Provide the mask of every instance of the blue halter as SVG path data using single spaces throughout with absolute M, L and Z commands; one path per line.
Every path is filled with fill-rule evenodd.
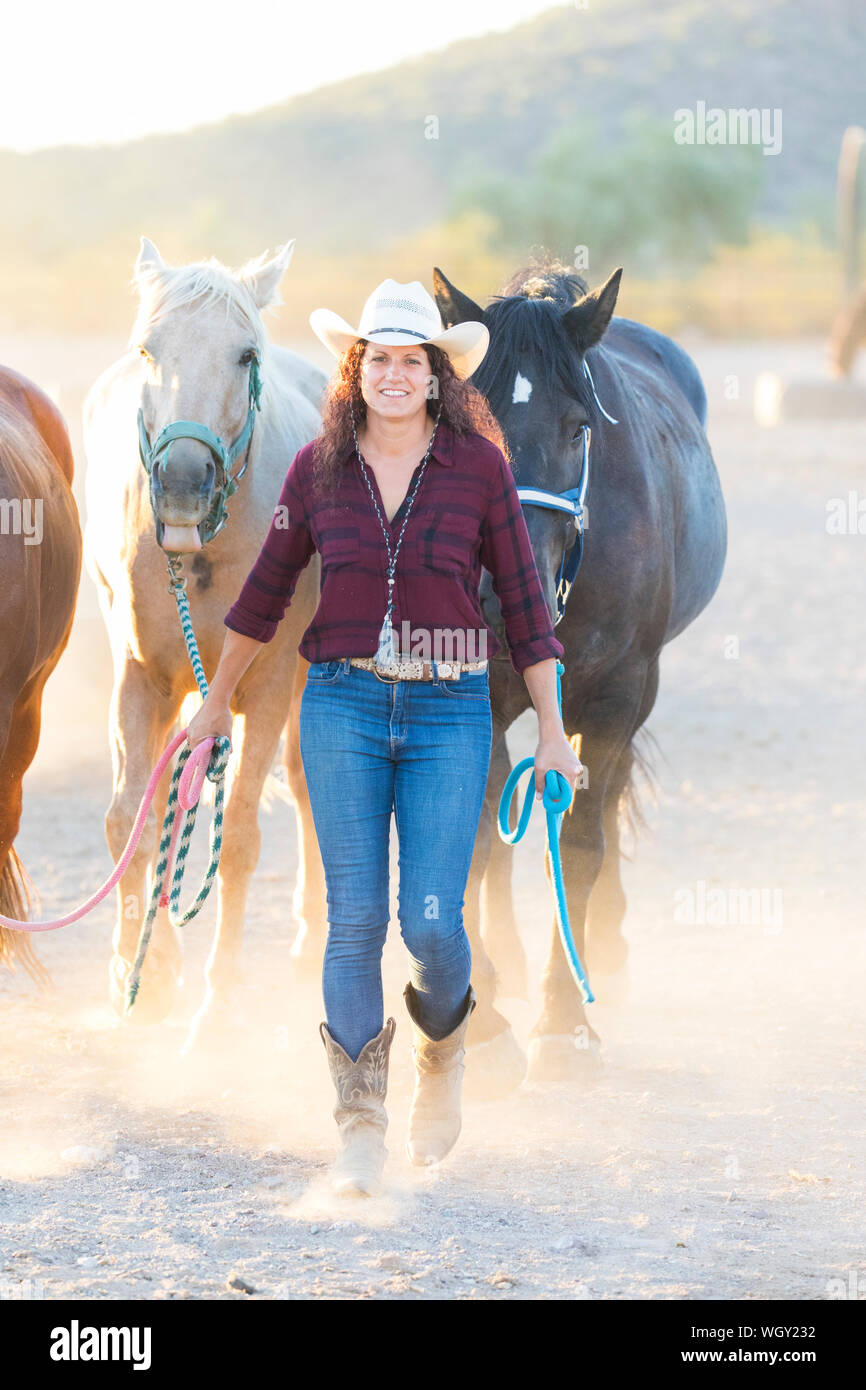
M 214 498 L 207 516 L 198 525 L 199 535 L 203 545 L 220 533 L 228 519 L 227 502 L 236 491 L 249 462 L 256 412 L 261 410 L 262 384 L 259 357 L 255 353 L 249 366 L 247 418 L 240 435 L 229 447 L 205 425 L 195 421 L 176 421 L 164 427 L 151 445 L 140 407 L 137 416 L 140 459 L 150 481 L 150 492 L 158 543 L 162 538 L 162 523 L 155 513 L 153 481 L 160 464 L 167 463 L 172 443 L 177 439 L 194 439 L 206 445 L 222 472 L 222 479 L 214 491 Z M 235 475 L 231 473 L 232 465 L 243 451 L 243 464 Z
M 564 615 L 566 603 L 583 559 L 585 525 L 584 504 L 589 481 L 589 458 L 591 431 L 590 426 L 583 426 L 583 455 L 580 479 L 578 485 L 561 493 L 555 493 L 532 486 L 516 487 L 522 505 L 533 505 L 564 512 L 572 517 L 577 535 L 569 551 L 563 550 L 556 581 L 556 614 L 554 626 L 558 624 Z M 619 424 L 600 403 L 588 364 L 584 358 L 583 369 L 590 386 L 595 403 L 602 415 L 612 424 Z

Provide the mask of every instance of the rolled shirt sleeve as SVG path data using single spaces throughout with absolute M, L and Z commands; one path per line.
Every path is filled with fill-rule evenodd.
M 244 583 L 236 601 L 225 615 L 224 626 L 265 643 L 273 638 L 291 600 L 300 574 L 316 550 L 308 525 L 300 479 L 299 452 L 289 466 L 270 526 L 257 558 Z
M 492 491 L 482 529 L 481 562 L 491 575 L 493 586 L 500 603 L 513 668 L 519 673 L 528 667 L 549 658 L 564 657 L 564 647 L 554 634 L 553 623 L 545 600 L 525 519 L 512 472 L 501 451 L 496 448 L 497 464 Z

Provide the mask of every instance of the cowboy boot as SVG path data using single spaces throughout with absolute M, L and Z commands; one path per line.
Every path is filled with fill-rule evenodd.
M 410 1160 L 418 1166 L 438 1163 L 453 1148 L 461 1129 L 461 1090 L 464 1065 L 464 1042 L 470 1016 L 476 1004 L 476 997 L 471 985 L 468 990 L 459 1022 L 448 1036 L 440 1040 L 430 1039 L 419 1024 L 417 995 L 410 982 L 403 991 L 413 1030 L 413 1053 L 416 1069 L 416 1084 L 410 1112 L 407 1151 Z
M 340 1134 L 341 1150 L 331 1170 L 331 1183 L 336 1192 L 352 1195 L 373 1195 L 379 1188 L 387 1152 L 383 1141 L 388 1122 L 384 1104 L 387 1088 L 389 1053 L 396 1025 L 394 1018 L 389 1018 L 380 1033 L 366 1044 L 354 1062 L 330 1033 L 325 1022 L 319 1026 L 325 1047 L 332 1079 L 337 1093 L 337 1104 L 333 1112 Z

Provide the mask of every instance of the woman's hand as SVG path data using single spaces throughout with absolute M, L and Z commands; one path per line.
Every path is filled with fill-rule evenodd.
M 191 752 L 204 738 L 223 736 L 231 738 L 232 724 L 232 716 L 229 703 L 218 698 L 209 693 L 200 708 L 187 726 L 187 742 Z
M 554 770 L 563 774 L 568 781 L 573 795 L 576 781 L 584 769 L 563 729 L 558 735 L 539 739 L 535 755 L 535 773 L 536 799 L 540 799 L 545 789 L 545 778 L 547 771 Z
M 576 734 L 572 743 L 564 733 L 559 698 L 559 688 L 557 679 L 558 661 L 551 657 L 524 668 L 523 674 L 539 720 L 539 738 L 534 760 L 535 770 L 536 799 L 541 799 L 545 789 L 545 776 L 550 769 L 561 773 L 567 780 L 573 793 L 577 779 L 584 769 L 576 753 L 574 744 L 580 745 Z

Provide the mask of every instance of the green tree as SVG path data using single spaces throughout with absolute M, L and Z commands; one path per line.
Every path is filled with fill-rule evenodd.
M 450 207 L 454 215 L 482 208 L 493 221 L 492 250 L 520 255 L 538 241 L 570 262 L 576 245 L 587 245 L 591 260 L 626 261 L 634 272 L 650 275 L 677 268 L 691 271 L 707 260 L 715 244 L 746 241 L 750 217 L 764 185 L 761 149 L 747 146 L 684 146 L 674 143 L 673 126 L 632 113 L 623 124 L 624 138 L 613 147 L 592 127 L 559 129 L 541 150 L 525 176 L 478 176 L 464 182 L 456 191 Z

